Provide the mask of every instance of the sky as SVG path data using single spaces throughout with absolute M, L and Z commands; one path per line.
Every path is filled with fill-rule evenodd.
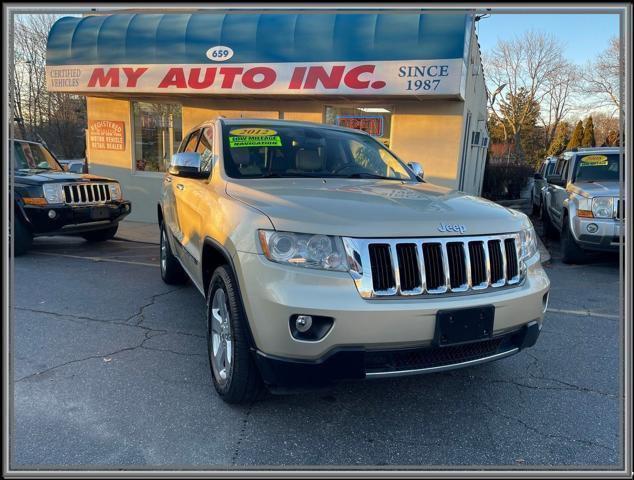
M 549 32 L 561 40 L 564 45 L 564 55 L 571 62 L 582 65 L 607 48 L 610 38 L 619 36 L 619 16 L 615 14 L 539 14 L 520 13 L 522 14 L 492 14 L 489 18 L 484 18 L 478 22 L 478 38 L 483 54 L 489 53 L 496 45 L 498 38 L 507 39 L 531 29 Z

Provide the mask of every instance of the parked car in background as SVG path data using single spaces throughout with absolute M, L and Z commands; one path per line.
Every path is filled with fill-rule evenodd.
M 207 342 L 211 377 L 221 399 L 233 403 L 255 401 L 265 386 L 274 390 L 321 387 L 337 380 L 393 377 L 443 371 L 500 359 L 536 344 L 548 302 L 549 280 L 542 267 L 533 227 L 527 215 L 494 203 L 424 181 L 422 167 L 417 163 L 407 164 L 368 133 L 335 126 L 293 121 L 220 118 L 200 125 L 186 135 L 163 180 L 162 194 L 157 210 L 160 229 L 160 273 L 166 283 L 181 283 L 188 277 L 207 301 Z
M 74 173 L 89 173 L 88 169 L 88 165 L 85 159 L 58 159 L 59 162 L 65 170 Z
M 112 179 L 93 175 L 72 173 L 64 170 L 53 154 L 41 143 L 19 140 L 11 140 L 10 155 L 13 169 L 14 221 L 11 232 L 14 236 L 14 251 L 16 256 L 28 251 L 34 236 L 61 235 L 79 235 L 90 241 L 102 241 L 112 238 L 117 233 L 118 222 L 131 212 L 131 203 L 124 200 L 119 183 Z
M 584 250 L 611 251 L 618 250 L 622 233 L 623 201 L 620 188 L 620 165 L 622 152 L 619 148 L 599 147 L 566 152 L 558 160 L 553 174 L 547 177 L 548 185 L 545 194 L 542 215 L 546 235 L 552 237 L 560 236 L 563 259 L 564 263 L 580 263 L 586 258 Z
M 554 170 L 557 161 L 557 157 L 551 156 L 543 160 L 538 170 L 534 175 L 533 185 L 530 194 L 532 210 L 533 215 L 538 215 L 541 209 L 547 184 L 546 177 L 550 175 Z

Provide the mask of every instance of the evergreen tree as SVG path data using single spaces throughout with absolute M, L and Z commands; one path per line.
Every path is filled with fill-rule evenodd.
M 581 144 L 582 147 L 596 147 L 596 142 L 594 132 L 594 128 L 592 116 L 589 116 L 586 120 L 583 131 L 583 136 Z
M 566 147 L 566 149 L 570 150 L 577 147 L 581 146 L 583 138 L 583 125 L 581 120 L 579 120 L 574 130 L 571 138 Z
M 568 143 L 570 139 L 570 126 L 567 122 L 561 121 L 558 125 L 555 131 L 554 137 L 548 149 L 547 154 L 550 156 L 556 156 L 560 154 L 565 150 Z

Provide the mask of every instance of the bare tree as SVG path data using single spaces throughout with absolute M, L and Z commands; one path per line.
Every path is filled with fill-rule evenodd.
M 550 145 L 554 137 L 556 129 L 563 119 L 567 117 L 572 111 L 575 105 L 575 99 L 576 87 L 580 79 L 580 75 L 577 68 L 573 65 L 564 61 L 559 69 L 546 79 L 544 87 L 546 92 L 543 99 L 541 106 L 540 118 L 545 130 L 546 145 Z
M 14 118 L 19 128 L 19 134 L 24 138 L 43 141 L 57 153 L 67 158 L 84 156 L 85 146 L 84 134 L 86 114 L 85 99 L 68 93 L 50 92 L 46 89 L 46 50 L 48 33 L 59 16 L 47 14 L 25 14 L 15 16 L 13 26 L 13 60 L 11 64 L 10 87 L 12 94 Z
M 596 144 L 601 146 L 606 143 L 611 132 L 619 133 L 619 120 L 618 116 L 608 114 L 604 112 L 599 112 L 595 113 L 591 113 L 593 120 Z M 608 146 L 609 142 L 607 142 Z
M 583 71 L 583 81 L 582 88 L 587 98 L 591 99 L 588 106 L 596 109 L 607 108 L 614 112 L 623 113 L 622 100 L 622 89 L 624 85 L 624 58 L 621 54 L 620 49 L 620 42 L 618 38 L 614 38 L 610 40 L 608 48 L 598 55 L 596 59 L 587 63 Z
M 496 117 L 501 117 L 501 111 L 505 112 L 504 116 L 512 137 L 516 154 L 520 158 L 524 157 L 521 145 L 521 136 L 522 130 L 533 113 L 533 101 L 541 104 L 544 99 L 552 90 L 552 86 L 549 82 L 566 63 L 562 54 L 562 47 L 553 35 L 534 31 L 528 31 L 510 40 L 499 40 L 496 46 L 486 59 L 487 65 L 487 78 L 491 90 L 495 90 L 502 85 L 506 85 L 506 97 L 501 97 L 497 105 L 489 105 Z M 517 97 L 524 94 L 531 101 L 525 102 L 513 102 L 509 100 Z

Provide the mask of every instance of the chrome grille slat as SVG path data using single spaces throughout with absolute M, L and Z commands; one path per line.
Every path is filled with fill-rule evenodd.
M 519 285 L 525 272 L 524 264 L 519 259 L 520 244 L 519 233 L 487 236 L 387 239 L 380 238 L 372 239 L 343 238 L 348 256 L 358 260 L 359 268 L 352 275 L 362 298 L 417 298 L 429 296 L 477 293 L 491 289 L 505 288 Z
M 109 193 L 110 191 L 107 183 L 95 183 L 72 183 L 62 185 L 62 189 L 65 203 L 69 205 L 87 205 L 105 203 L 111 199 Z

